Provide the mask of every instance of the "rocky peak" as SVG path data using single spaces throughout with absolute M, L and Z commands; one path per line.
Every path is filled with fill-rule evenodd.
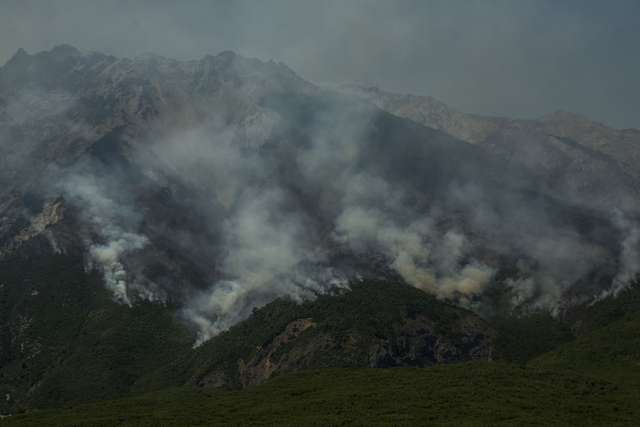
M 198 60 L 181 61 L 170 59 L 154 54 L 145 54 L 132 58 L 119 58 L 94 52 L 84 53 L 71 45 L 59 45 L 50 50 L 31 55 L 21 48 L 0 70 L 0 92 L 14 92 L 26 87 L 35 87 L 48 90 L 62 90 L 74 93 L 86 94 L 99 93 L 104 95 L 117 90 L 121 92 L 131 89 L 131 85 L 138 86 L 151 85 L 164 92 L 171 91 L 187 92 L 192 95 L 215 91 L 226 81 L 237 87 L 246 85 L 268 89 L 278 90 L 283 88 L 310 89 L 313 85 L 303 80 L 287 67 L 275 62 L 243 57 L 231 51 L 225 51 L 215 56 L 207 55 Z
M 260 129 L 271 128 L 277 119 L 277 113 L 265 109 L 261 104 L 265 97 L 287 93 L 309 93 L 318 90 L 315 86 L 299 77 L 289 68 L 279 63 L 244 57 L 230 51 L 193 60 L 181 61 L 149 53 L 132 58 L 119 58 L 94 52 L 84 53 L 72 46 L 60 45 L 50 50 L 31 55 L 22 50 L 0 69 L 0 120 L 21 126 L 29 133 L 38 133 L 37 137 L 29 139 L 38 141 L 52 137 L 80 150 L 93 139 L 106 134 L 116 128 L 132 124 L 137 128 L 145 128 L 152 121 L 168 121 L 179 126 L 190 126 L 196 123 L 211 122 L 214 115 L 217 122 L 248 127 L 247 134 L 264 133 Z M 55 157 L 64 156 L 67 149 L 57 144 Z M 55 149 L 47 145 L 44 152 Z
M 372 103 L 377 107 L 390 113 L 413 121 L 432 128 L 440 130 L 467 142 L 474 144 L 482 142 L 487 136 L 495 130 L 495 124 L 490 120 L 459 112 L 451 108 L 443 102 L 433 97 L 408 94 L 400 94 L 388 92 L 375 87 L 370 87 L 351 84 L 342 86 L 343 90 L 362 98 Z
M 546 122 L 573 122 L 590 123 L 594 123 L 586 117 L 576 113 L 562 110 L 558 110 L 552 113 L 541 116 L 540 120 Z
M 53 57 L 59 57 L 57 58 L 66 57 L 76 57 L 84 55 L 80 50 L 75 47 L 68 44 L 61 44 L 53 47 L 48 53 Z
M 30 56 L 26 51 L 25 49 L 21 48 L 19 48 L 12 56 L 7 62 L 7 64 L 13 63 L 24 60 Z

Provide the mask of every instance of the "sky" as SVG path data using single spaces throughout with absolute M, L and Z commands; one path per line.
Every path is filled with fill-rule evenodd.
M 134 56 L 150 52 L 179 59 L 190 59 L 230 49 L 244 55 L 284 62 L 305 78 L 318 83 L 360 83 L 398 92 L 433 96 L 462 111 L 488 115 L 533 118 L 558 110 L 573 111 L 618 128 L 640 127 L 640 0 L 449 0 L 443 1 L 415 0 L 252 0 L 217 1 L 115 0 L 0 0 L 0 63 L 4 63 L 21 46 L 31 54 L 63 43 L 120 56 Z

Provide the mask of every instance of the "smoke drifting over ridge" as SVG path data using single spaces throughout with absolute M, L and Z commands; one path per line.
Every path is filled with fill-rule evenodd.
M 335 267 L 332 259 L 335 248 L 344 247 L 355 256 L 366 258 L 379 253 L 387 259 L 388 267 L 410 284 L 443 297 L 471 298 L 480 294 L 491 278 L 493 270 L 477 261 L 460 262 L 466 254 L 466 241 L 463 235 L 452 230 L 440 235 L 427 214 L 408 209 L 402 190 L 393 186 L 381 177 L 353 170 L 367 143 L 360 127 L 370 124 L 370 117 L 329 133 L 324 129 L 313 129 L 307 146 L 298 150 L 288 159 L 261 153 L 260 148 L 270 144 L 266 140 L 237 141 L 233 136 L 243 133 L 237 129 L 192 129 L 172 134 L 171 139 L 153 142 L 151 150 L 158 161 L 178 173 L 172 177 L 201 189 L 202 204 L 210 207 L 211 227 L 221 227 L 222 256 L 218 260 L 223 278 L 211 284 L 211 289 L 197 293 L 184 312 L 201 328 L 201 340 L 207 339 L 248 315 L 253 307 L 263 304 L 279 296 L 288 296 L 300 301 L 337 286 L 346 286 L 353 273 Z M 311 196 L 320 198 L 302 207 L 296 190 L 311 191 Z M 293 182 L 286 172 L 300 172 Z
M 137 143 L 136 165 L 157 181 L 176 182 L 195 191 L 193 203 L 205 216 L 205 224 L 217 238 L 209 242 L 210 262 L 218 266 L 218 277 L 210 277 L 206 287 L 190 293 L 181 312 L 198 328 L 200 343 L 248 316 L 252 309 L 283 295 L 300 301 L 337 286 L 344 287 L 361 273 L 344 259 L 364 260 L 365 264 L 377 258 L 381 270 L 372 269 L 366 274 L 396 274 L 399 278 L 430 293 L 470 307 L 482 304 L 483 291 L 495 285 L 494 276 L 501 266 L 483 261 L 482 244 L 465 236 L 466 230 L 477 236 L 503 227 L 492 243 L 514 245 L 525 261 L 519 260 L 520 278 L 510 278 L 506 283 L 513 294 L 513 305 L 526 304 L 556 311 L 565 291 L 586 275 L 604 252 L 583 236 L 554 224 L 526 203 L 500 199 L 509 212 L 529 212 L 524 218 L 506 219 L 490 202 L 496 195 L 479 190 L 481 200 L 462 197 L 457 184 L 422 192 L 418 184 L 392 181 L 398 170 L 377 170 L 361 160 L 369 156 L 371 127 L 381 112 L 361 105 L 355 108 L 337 103 L 316 116 L 302 143 L 289 139 L 288 127 L 282 123 L 293 111 L 268 114 L 269 120 L 257 134 L 261 137 L 247 139 L 243 124 L 225 124 L 218 116 L 211 119 L 214 125 L 156 130 L 151 138 Z M 472 215 L 471 220 L 451 221 L 448 204 L 452 204 Z M 525 222 L 535 233 L 518 230 Z M 127 241 L 128 232 L 114 242 Z M 336 263 L 336 254 L 344 258 Z M 261 125 L 251 122 L 254 129 Z
M 216 277 L 207 277 L 208 285 L 198 289 L 187 283 L 174 283 L 170 286 L 189 288 L 182 312 L 198 329 L 200 343 L 248 316 L 253 308 L 283 295 L 300 301 L 337 287 L 344 287 L 363 273 L 342 260 L 336 264 L 337 255 L 365 260 L 382 256 L 384 269 L 392 271 L 408 283 L 440 296 L 465 301 L 479 295 L 492 277 L 493 269 L 476 260 L 465 258 L 469 244 L 460 230 L 439 230 L 429 213 L 409 207 L 405 190 L 376 173 L 366 172 L 367 165 L 361 161 L 367 149 L 369 126 L 381 112 L 364 105 L 356 105 L 353 121 L 341 119 L 344 114 L 353 115 L 351 102 L 342 100 L 319 113 L 310 126 L 302 144 L 290 139 L 289 129 L 280 115 L 295 115 L 296 111 L 260 111 L 250 123 L 252 132 L 247 132 L 246 120 L 230 124 L 224 121 L 231 111 L 215 111 L 204 121 L 210 124 L 169 125 L 160 120 L 143 136 L 127 137 L 113 143 L 129 147 L 132 153 L 125 168 L 134 167 L 145 175 L 145 188 L 169 186 L 188 189 L 190 196 L 185 209 L 196 209 L 204 218 L 202 231 L 212 236 L 201 249 L 207 258 L 203 261 L 217 266 Z M 173 292 L 169 289 L 161 290 L 144 276 L 145 248 L 156 244 L 141 226 L 143 221 L 154 220 L 136 198 L 136 185 L 122 168 L 101 166 L 93 161 L 78 163 L 62 187 L 67 200 L 78 206 L 95 235 L 86 239 L 91 263 L 103 272 L 106 285 L 120 302 L 131 304 L 140 299 L 163 300 Z M 163 245 L 191 246 L 195 236 L 164 228 Z M 371 269 L 367 274 L 385 274 Z
M 456 263 L 463 254 L 464 236 L 450 232 L 443 237 L 447 243 L 439 253 L 432 255 L 428 245 L 436 245 L 439 238 L 428 217 L 406 210 L 403 215 L 409 219 L 398 224 L 398 211 L 405 206 L 401 189 L 395 189 L 382 178 L 352 170 L 366 144 L 361 126 L 366 126 L 377 112 L 371 111 L 360 119 L 330 133 L 323 127 L 313 128 L 307 146 L 284 158 L 261 153 L 260 148 L 270 144 L 265 140 L 238 141 L 234 136 L 245 133 L 236 128 L 186 130 L 152 144 L 151 152 L 160 163 L 177 172 L 176 178 L 202 190 L 203 205 L 209 204 L 212 227 L 221 227 L 222 256 L 220 260 L 223 279 L 211 285 L 211 289 L 198 294 L 185 312 L 203 329 L 203 339 L 219 332 L 247 315 L 252 308 L 279 296 L 289 296 L 299 300 L 337 286 L 346 286 L 350 274 L 334 267 L 331 259 L 333 247 L 344 246 L 355 254 L 366 257 L 379 252 L 388 258 L 389 266 L 409 283 L 435 293 L 450 296 L 455 294 L 478 294 L 490 278 L 491 270 L 487 267 L 471 271 L 471 265 L 459 272 Z M 321 198 L 302 207 L 294 186 Z M 450 276 L 437 280 L 430 268 L 435 260 L 442 265 L 440 269 Z M 339 111 L 330 111 L 321 121 L 339 119 Z M 299 172 L 294 181 L 285 172 Z
M 228 52 L 197 61 L 179 62 L 151 56 L 132 60 L 96 55 L 85 55 L 65 47 L 42 59 L 48 72 L 47 58 L 63 55 L 70 70 L 89 70 L 86 87 L 75 88 L 76 79 L 63 80 L 76 104 L 67 106 L 54 121 L 63 129 L 53 133 L 55 150 L 46 150 L 48 139 L 38 140 L 38 131 L 23 137 L 34 154 L 56 164 L 39 180 L 46 197 L 62 194 L 81 215 L 77 233 L 85 246 L 91 266 L 101 269 L 106 284 L 118 301 L 131 305 L 140 300 L 166 301 L 181 306 L 181 313 L 197 327 L 200 343 L 251 314 L 252 309 L 283 295 L 300 301 L 366 276 L 403 281 L 436 295 L 478 310 L 491 310 L 484 293 L 497 289 L 510 297 L 510 308 L 559 310 L 570 291 L 587 300 L 610 286 L 615 275 L 628 279 L 637 271 L 637 234 L 633 233 L 637 211 L 626 211 L 617 218 L 598 193 L 589 201 L 558 186 L 549 185 L 529 170 L 447 135 L 388 114 L 358 100 L 311 85 L 284 66 L 243 58 Z

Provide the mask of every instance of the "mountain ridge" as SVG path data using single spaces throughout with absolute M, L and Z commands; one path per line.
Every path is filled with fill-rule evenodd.
M 383 112 L 344 95 L 325 91 L 299 78 L 287 66 L 241 57 L 228 51 L 193 61 L 176 61 L 155 56 L 130 60 L 94 53 L 83 54 L 71 46 L 61 46 L 35 56 L 19 51 L 0 71 L 0 97 L 11 104 L 1 110 L 14 118 L 3 123 L 6 134 L 1 148 L 6 156 L 5 180 L 23 197 L 57 198 L 71 187 L 76 194 L 66 194 L 65 203 L 87 202 L 98 189 L 113 210 L 122 207 L 126 215 L 117 214 L 132 235 L 143 225 L 159 231 L 163 220 L 148 213 L 150 204 L 170 217 L 195 200 L 205 217 L 212 208 L 217 219 L 233 204 L 226 193 L 241 190 L 214 189 L 219 207 L 206 207 L 197 199 L 211 190 L 211 177 L 221 182 L 231 175 L 209 176 L 189 150 L 204 154 L 203 160 L 215 165 L 217 154 L 247 163 L 245 150 L 258 150 L 259 177 L 249 177 L 252 186 L 274 181 L 278 192 L 290 193 L 291 203 L 312 188 L 328 201 L 313 214 L 308 208 L 315 203 L 307 197 L 294 202 L 308 216 L 304 221 L 324 227 L 335 227 L 336 204 L 342 203 L 318 176 L 309 175 L 309 165 L 323 163 L 315 174 L 342 164 L 355 170 L 355 178 L 364 173 L 381 178 L 392 194 L 410 193 L 426 207 L 426 197 L 433 197 L 443 210 L 455 212 L 451 232 L 496 233 L 467 211 L 480 203 L 490 216 L 500 216 L 523 201 L 531 211 L 560 209 L 552 221 L 565 215 L 565 205 L 606 219 L 610 205 L 623 211 L 621 220 L 611 219 L 613 229 L 631 227 L 635 213 L 639 178 L 620 167 L 621 163 L 602 150 L 593 150 L 582 141 L 538 131 L 506 126 L 484 142 L 466 146 L 461 140 L 385 116 Z M 349 150 L 360 150 L 359 145 L 367 148 L 358 152 L 356 166 L 349 166 Z M 217 138 L 225 148 L 219 154 L 205 138 Z M 439 110 L 454 114 L 446 105 L 427 98 Z M 22 215 L 19 204 L 8 210 L 16 219 Z M 493 243 L 489 236 L 475 240 L 483 245 Z M 106 189 L 86 188 L 86 180 L 96 187 L 107 183 Z M 46 182 L 63 181 L 59 187 L 42 185 Z M 181 139 L 187 141 L 185 155 L 180 152 Z M 597 246 L 604 232 L 594 230 Z M 203 263 L 195 270 L 214 272 Z M 189 221 L 208 227 L 196 216 Z M 343 214 L 358 214 L 365 205 Z M 146 237 L 130 244 L 146 245 Z M 557 224 L 540 224 L 544 228 L 557 228 Z M 28 92 L 41 85 L 45 92 Z M 117 218 L 103 218 L 103 226 Z M 198 257 L 182 245 L 189 257 Z M 196 238 L 188 225 L 184 231 Z M 429 144 L 416 145 L 417 138 Z M 397 168 L 404 161 L 405 172 Z M 211 239 L 220 232 L 212 230 Z

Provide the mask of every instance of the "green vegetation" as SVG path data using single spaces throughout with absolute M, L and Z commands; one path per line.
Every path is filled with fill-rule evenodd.
M 99 275 L 85 272 L 81 255 L 71 253 L 56 255 L 38 256 L 36 248 L 32 247 L 0 262 L 0 338 L 3 350 L 0 355 L 0 394 L 10 398 L 0 400 L 0 413 L 15 413 L 37 407 L 55 407 L 64 403 L 107 399 L 200 382 L 212 383 L 211 377 L 220 378 L 213 383 L 233 388 L 260 381 L 272 374 L 260 364 L 264 362 L 279 367 L 276 371 L 330 367 L 423 366 L 436 363 L 435 342 L 445 349 L 437 356 L 446 361 L 468 360 L 471 349 L 481 345 L 488 350 L 492 338 L 490 327 L 468 311 L 446 304 L 412 287 L 383 282 L 354 283 L 351 291 L 320 296 L 314 301 L 300 304 L 284 299 L 278 300 L 254 312 L 253 316 L 195 350 L 191 348 L 194 338 L 174 316 L 175 309 L 158 304 L 139 304 L 129 307 L 113 302 L 108 291 L 104 289 Z M 291 340 L 277 339 L 291 323 L 299 319 L 311 319 L 313 326 Z M 461 326 L 456 322 L 469 317 L 475 319 L 479 325 Z M 240 375 L 241 361 L 252 364 L 253 371 Z M 472 340 L 479 336 L 479 344 Z
M 534 368 L 525 368 L 495 363 L 478 362 L 426 368 L 362 369 L 330 369 L 302 372 L 279 376 L 261 385 L 239 391 L 176 389 L 125 399 L 71 407 L 61 411 L 39 411 L 26 416 L 16 416 L 5 420 L 6 426 L 73 425 L 92 426 L 133 425 L 314 425 L 321 426 L 344 425 L 427 425 L 450 426 L 503 425 L 507 426 L 636 425 L 640 412 L 637 403 L 627 391 L 610 382 L 568 373 L 561 374 Z
M 640 399 L 640 287 L 637 281 L 633 285 L 615 298 L 610 297 L 582 310 L 577 316 L 582 333 L 574 340 L 561 346 L 554 350 L 535 359 L 532 363 L 538 366 L 587 373 L 597 377 L 624 383 L 637 385 L 638 397 Z
M 260 385 L 238 390 L 189 387 L 179 387 L 107 401 L 69 405 L 61 409 L 39 410 L 5 419 L 0 424 L 8 426 L 70 425 L 81 426 L 140 425 L 382 425 L 495 426 L 636 425 L 640 415 L 640 350 L 640 313 L 618 309 L 608 325 L 585 333 L 526 363 L 475 362 L 441 365 L 425 368 L 366 369 L 352 368 L 309 370 L 278 375 Z M 258 310 L 252 320 L 274 325 L 286 323 L 294 306 L 285 301 L 277 301 L 267 310 Z M 541 333 L 551 320 L 543 317 L 534 317 L 513 323 L 511 331 L 517 331 L 534 322 L 533 330 Z M 526 344 L 524 351 L 512 353 L 518 357 L 535 354 L 541 346 Z M 227 335 L 227 340 L 240 339 L 241 329 Z M 268 336 L 269 327 L 251 331 Z M 512 339 L 506 339 L 507 349 L 517 347 Z M 604 300 L 605 307 L 613 306 L 615 300 Z M 358 310 L 350 314 L 357 324 Z M 567 336 L 550 333 L 554 340 Z M 604 308 L 596 306 L 589 308 L 599 313 Z M 541 343 L 541 338 L 532 338 L 531 342 Z M 628 307 L 628 301 L 620 301 L 621 306 Z
M 633 317 L 640 313 L 640 275 L 632 281 L 629 287 L 622 291 L 616 297 L 610 296 L 603 299 L 592 305 L 585 305 L 577 307 L 570 313 L 570 321 L 575 324 L 578 332 L 584 334 L 623 319 Z
M 556 348 L 561 344 L 568 342 L 574 338 L 573 334 L 568 325 L 544 312 L 539 312 L 521 316 L 501 317 L 492 319 L 490 323 L 497 329 L 497 338 L 496 342 L 497 352 L 497 357 L 505 361 L 520 364 L 524 364 L 537 356 Z
M 637 425 L 640 413 L 640 287 L 636 284 L 616 298 L 607 298 L 591 306 L 579 307 L 560 321 L 542 313 L 483 321 L 468 311 L 446 304 L 412 287 L 380 282 L 355 283 L 350 291 L 340 291 L 300 305 L 282 298 L 258 310 L 248 319 L 193 351 L 193 337 L 173 315 L 174 309 L 156 304 L 139 304 L 132 308 L 114 303 L 96 275 L 84 273 L 81 260 L 69 254 L 50 257 L 30 257 L 5 260 L 0 267 L 0 363 L 0 393 L 11 397 L 0 404 L 0 410 L 18 414 L 0 421 L 0 426 L 71 425 L 428 425 Z M 447 363 L 426 368 L 407 367 L 434 365 L 436 352 L 445 363 L 466 361 L 474 351 L 491 347 L 494 362 Z M 302 318 L 314 325 L 283 338 L 290 326 Z M 267 365 L 275 369 L 259 378 L 263 384 L 241 388 Z M 363 369 L 368 366 L 406 366 L 387 369 Z
M 238 386 L 238 359 L 249 360 L 262 348 L 267 347 L 277 335 L 281 333 L 289 323 L 297 319 L 312 319 L 315 326 L 307 330 L 292 343 L 282 346 L 275 356 L 285 357 L 291 350 L 323 340 L 324 349 L 309 354 L 304 367 L 367 367 L 372 363 L 369 359 L 371 348 L 381 342 L 387 342 L 394 348 L 402 332 L 398 330 L 409 320 L 420 316 L 428 316 L 429 324 L 438 336 L 451 337 L 455 346 L 457 332 L 455 322 L 465 316 L 472 315 L 467 311 L 444 303 L 413 287 L 384 282 L 353 283 L 350 291 L 338 292 L 332 295 L 321 295 L 315 300 L 301 304 L 285 299 L 279 299 L 254 312 L 253 316 L 203 345 L 194 355 L 187 360 L 172 364 L 168 370 L 169 374 L 177 371 L 194 372 L 196 377 L 205 375 L 212 369 L 225 368 L 228 385 Z M 424 360 L 421 364 L 431 364 Z
M 170 362 L 176 353 L 190 351 L 193 336 L 173 317 L 172 310 L 157 304 L 141 304 L 132 308 L 113 302 L 97 276 L 84 273 L 82 258 L 69 255 L 15 257 L 4 260 L 0 265 L 0 328 L 0 394 L 10 398 L 0 400 L 0 413 L 34 407 L 50 406 L 77 400 L 114 398 L 138 389 L 136 383 L 141 377 Z
M 532 365 L 548 368 L 589 374 L 596 377 L 619 382 L 637 384 L 640 388 L 640 312 L 634 318 L 617 321 L 562 346 L 533 360 Z

